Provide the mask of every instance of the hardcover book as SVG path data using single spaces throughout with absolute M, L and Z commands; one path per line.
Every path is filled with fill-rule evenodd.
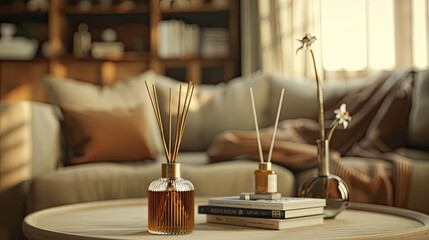
M 270 229 L 278 230 L 294 228 L 308 226 L 323 224 L 324 220 L 324 215 L 318 215 L 303 217 L 294 218 L 286 219 L 273 219 L 261 218 L 239 217 L 228 216 L 216 215 L 207 215 L 207 223 L 216 223 L 243 226 Z
M 225 207 L 206 205 L 201 205 L 197 207 L 200 214 L 205 214 L 222 215 L 242 217 L 272 218 L 277 219 L 284 219 L 300 217 L 306 216 L 319 215 L 323 214 L 324 210 L 323 207 L 307 208 L 298 209 L 292 210 L 269 210 L 259 209 L 241 208 Z
M 267 200 L 244 200 L 238 196 L 234 196 L 230 197 L 222 197 L 210 198 L 207 205 L 228 207 L 243 208 L 261 209 L 270 210 L 288 210 L 319 207 L 324 207 L 326 204 L 326 200 L 317 198 L 307 198 L 287 197 L 283 197 L 279 199 Z

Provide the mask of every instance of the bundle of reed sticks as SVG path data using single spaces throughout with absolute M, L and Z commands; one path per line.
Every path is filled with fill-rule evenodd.
M 180 146 L 183 135 L 188 113 L 194 89 L 194 85 L 190 80 L 187 85 L 186 93 L 185 98 L 181 105 L 182 85 L 179 85 L 179 90 L 177 110 L 175 131 L 174 136 L 174 142 L 172 147 L 172 88 L 169 89 L 168 104 L 168 113 L 169 117 L 168 124 L 168 143 L 166 138 L 158 100 L 155 84 L 152 84 L 152 94 L 146 81 L 145 83 L 146 87 L 157 122 L 163 143 L 164 150 L 167 161 L 167 163 L 175 163 L 176 161 Z
M 258 148 L 260 157 L 260 162 L 264 164 L 264 157 L 262 148 L 260 135 L 259 131 L 259 127 L 256 110 L 254 96 L 252 87 L 249 88 L 251 99 L 251 101 L 254 119 L 255 126 L 257 137 Z M 275 122 L 274 130 L 269 150 L 268 158 L 267 162 L 271 162 L 271 160 L 274 144 L 278 126 L 281 111 L 285 89 L 283 87 L 282 89 L 278 107 L 277 114 Z

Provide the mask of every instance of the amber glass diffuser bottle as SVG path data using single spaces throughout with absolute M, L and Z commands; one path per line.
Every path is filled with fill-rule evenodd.
M 149 187 L 148 192 L 148 232 L 156 234 L 187 234 L 192 232 L 194 228 L 194 187 L 191 182 L 180 177 L 180 164 L 176 163 L 168 163 L 166 164 L 162 164 L 162 177 L 159 179 L 152 182 Z
M 164 149 L 167 162 L 162 164 L 162 176 L 151 183 L 148 189 L 148 232 L 155 234 L 188 234 L 192 232 L 194 228 L 194 187 L 192 183 L 185 179 L 181 178 L 180 164 L 176 163 L 187 115 L 192 97 L 194 86 L 190 81 L 186 92 L 186 97 L 181 105 L 181 99 L 182 89 L 180 85 L 179 90 L 174 141 L 172 141 L 172 92 L 170 88 L 169 97 L 169 115 L 168 142 L 166 139 L 164 132 L 155 85 L 152 85 L 152 95 L 146 82 L 146 86 L 155 115 L 163 142 Z

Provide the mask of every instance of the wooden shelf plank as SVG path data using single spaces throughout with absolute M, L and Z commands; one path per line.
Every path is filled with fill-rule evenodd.
M 159 61 L 164 62 L 192 62 L 196 61 L 205 62 L 223 62 L 232 60 L 236 60 L 235 58 L 231 57 L 187 57 L 189 58 L 186 57 L 182 58 L 158 58 Z
M 98 6 L 94 6 L 87 10 L 83 10 L 77 6 L 66 6 L 63 8 L 63 12 L 67 14 L 80 14 L 84 15 L 91 14 L 129 14 L 136 13 L 134 14 L 143 13 L 149 13 L 149 6 L 145 4 L 139 4 L 132 8 L 127 8 L 119 6 L 114 6 L 110 8 L 106 9 L 102 8 Z
M 20 63 L 31 62 L 46 62 L 50 61 L 50 59 L 42 56 L 36 56 L 35 58 L 31 59 L 0 59 L 1 62 L 9 62 Z
M 72 55 L 68 55 L 70 54 L 59 56 L 58 60 L 65 61 L 96 62 L 104 62 L 108 61 L 117 62 L 134 62 L 143 61 L 141 62 L 149 61 L 150 57 L 150 53 L 146 52 L 125 52 L 123 56 L 117 57 L 113 57 L 99 58 L 101 59 L 91 57 L 83 58 L 77 58 Z
M 165 14 L 174 13 L 192 13 L 211 12 L 220 12 L 227 11 L 231 10 L 229 5 L 223 6 L 216 6 L 209 4 L 200 4 L 202 5 L 196 6 L 179 7 L 165 8 L 160 8 L 161 13 Z
M 32 11 L 28 10 L 27 8 L 13 7 L 0 6 L 0 14 L 3 15 L 48 15 L 48 11 L 40 11 L 42 10 Z

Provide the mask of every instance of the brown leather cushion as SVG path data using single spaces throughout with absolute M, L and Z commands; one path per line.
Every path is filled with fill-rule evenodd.
M 61 108 L 64 117 L 63 126 L 67 147 L 70 151 L 64 165 L 87 163 L 92 162 L 117 161 L 132 161 L 148 159 L 156 160 L 156 152 L 148 136 L 147 126 L 144 114 L 144 110 L 142 107 L 132 110 L 121 109 L 105 111 L 81 110 L 65 107 Z

